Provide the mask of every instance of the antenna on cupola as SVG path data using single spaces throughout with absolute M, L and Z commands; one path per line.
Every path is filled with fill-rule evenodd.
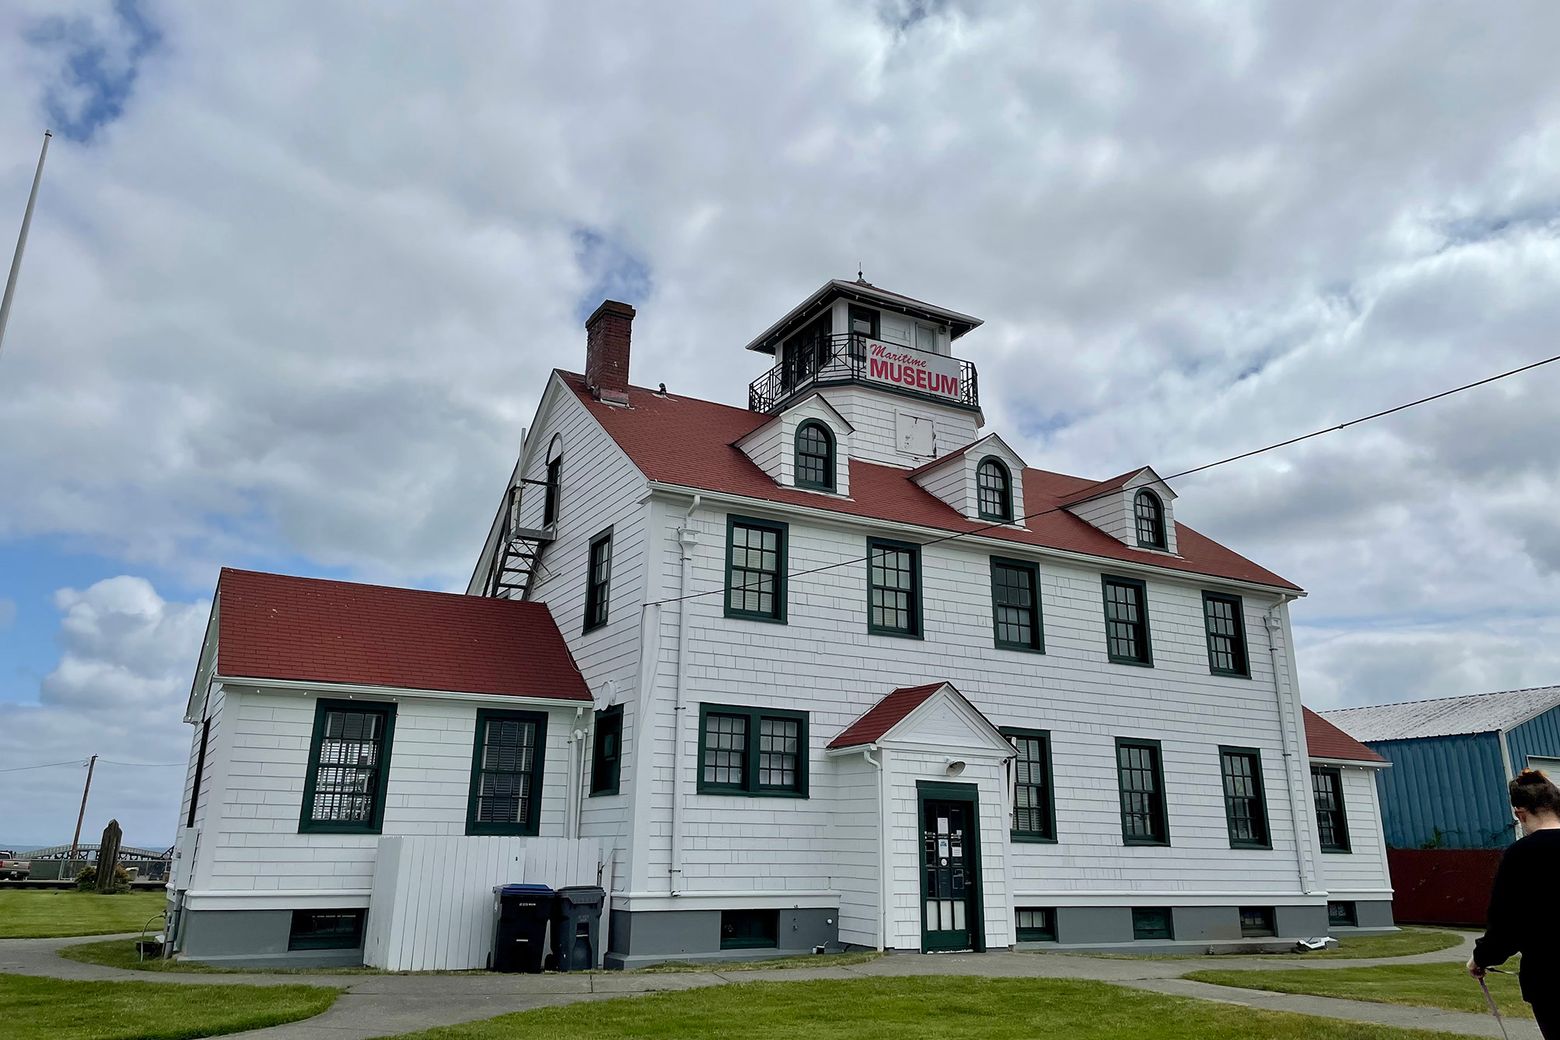
M 858 273 L 857 282 L 863 284 L 867 284 L 864 278 L 862 261 L 858 260 Z

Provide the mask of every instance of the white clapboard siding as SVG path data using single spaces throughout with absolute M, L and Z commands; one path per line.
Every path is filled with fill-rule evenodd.
M 379 839 L 364 947 L 365 964 L 387 971 L 463 970 L 485 967 L 492 945 L 495 886 L 518 883 L 543 884 L 556 888 L 573 885 L 596 885 L 601 875 L 600 845 L 595 840 L 480 836 L 455 837 L 393 836 Z

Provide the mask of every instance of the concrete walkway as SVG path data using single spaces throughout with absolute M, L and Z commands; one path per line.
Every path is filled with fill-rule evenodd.
M 312 1019 L 231 1036 L 252 1040 L 364 1040 L 487 1018 L 516 1011 L 646 993 L 686 990 L 738 982 L 942 976 L 1079 979 L 1110 983 L 1170 995 L 1368 1023 L 1430 1030 L 1465 1036 L 1501 1037 L 1492 1017 L 1430 1009 L 1214 986 L 1179 977 L 1214 965 L 1221 969 L 1306 970 L 1463 961 L 1471 951 L 1472 935 L 1459 948 L 1409 957 L 1352 960 L 1225 957 L 1188 960 L 1092 957 L 1068 954 L 993 953 L 932 956 L 900 954 L 861 964 L 744 972 L 608 973 L 532 975 L 210 974 L 135 971 L 84 964 L 58 957 L 61 947 L 113 937 L 94 936 L 68 939 L 0 940 L 0 972 L 77 980 L 126 980 L 181 985 L 245 984 L 263 986 L 309 984 L 338 987 L 346 991 L 330 1010 Z M 1511 1040 L 1540 1040 L 1536 1026 L 1528 1020 L 1506 1021 Z

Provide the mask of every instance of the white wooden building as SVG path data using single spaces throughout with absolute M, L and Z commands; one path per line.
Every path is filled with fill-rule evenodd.
M 462 615 L 438 594 L 376 589 L 346 639 L 354 699 L 397 702 L 394 737 L 359 813 L 380 819 L 380 832 L 342 837 L 301 826 L 312 792 L 330 654 L 295 656 L 286 684 L 258 684 L 229 641 L 276 645 L 275 616 L 251 609 L 229 628 L 228 584 L 309 581 L 225 572 L 189 719 L 215 719 L 199 794 L 185 808 L 191 864 L 175 887 L 187 935 L 201 936 L 200 914 L 270 911 L 272 937 L 297 910 L 366 909 L 366 933 L 385 926 L 371 876 L 390 836 L 446 835 L 452 848 L 469 838 L 484 706 L 546 714 L 545 768 L 534 775 L 535 838 L 586 844 L 610 893 L 609 966 L 854 946 L 898 950 L 1159 947 L 1293 941 L 1347 928 L 1391 928 L 1390 890 L 1370 774 L 1382 760 L 1301 708 L 1288 618 L 1298 587 L 1175 521 L 1175 492 L 1148 466 L 1099 482 L 1036 469 L 982 422 L 976 368 L 953 348 L 980 320 L 858 282 L 829 281 L 747 346 L 776 359 L 740 409 L 628 384 L 633 308 L 607 301 L 588 320 L 584 375 L 553 371 L 468 587 L 469 602 L 541 612 L 480 678 L 422 667 L 450 650 L 371 638 L 375 595 L 413 596 L 396 608 L 458 642 Z M 245 956 L 192 943 L 189 956 Z M 339 599 L 361 586 L 317 582 Z M 467 891 L 493 883 L 450 876 Z M 394 663 L 374 680 L 376 654 Z

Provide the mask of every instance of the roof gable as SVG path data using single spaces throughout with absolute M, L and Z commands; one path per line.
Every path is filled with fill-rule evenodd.
M 826 746 L 830 750 L 841 750 L 895 740 L 932 744 L 959 753 L 983 750 L 1000 754 L 1012 754 L 1012 748 L 996 727 L 949 682 L 938 682 L 897 689 L 886 696 L 850 725 Z
M 1359 742 L 1309 708 L 1303 708 L 1309 758 L 1314 760 L 1354 762 L 1361 764 L 1385 765 L 1389 763 L 1384 757 Z
M 588 410 L 649 480 L 681 487 L 945 531 L 974 534 L 1001 541 L 1298 591 L 1298 586 L 1183 525 L 1176 524 L 1177 555 L 1157 554 L 1150 558 L 1064 509 L 1062 499 L 1099 482 L 1031 468 L 1020 473 L 1026 525 L 996 527 L 964 516 L 908 478 L 907 469 L 853 459 L 849 463 L 851 497 L 823 496 L 779 485 L 733 443 L 770 418 L 757 412 L 673 394 L 663 395 L 631 386 L 629 408 L 613 407 L 592 400 L 579 374 L 559 373 Z
M 218 679 L 269 679 L 478 694 L 588 701 L 592 698 L 548 609 L 544 604 L 307 578 L 223 568 L 219 578 L 216 610 Z

